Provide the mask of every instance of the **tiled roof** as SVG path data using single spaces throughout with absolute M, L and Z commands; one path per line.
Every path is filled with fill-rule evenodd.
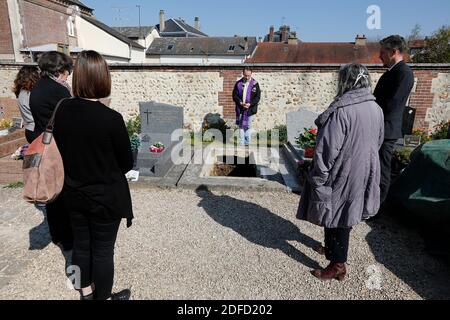
M 420 39 L 416 40 L 413 40 L 408 43 L 408 45 L 410 49 L 421 49 L 426 47 L 426 40 Z
M 130 40 L 130 39 L 119 32 L 96 19 L 91 17 L 83 16 L 81 17 L 99 28 L 113 36 L 118 39 L 130 45 L 134 48 L 141 49 L 145 49 L 144 47 L 134 41 Z
M 296 44 L 272 43 L 259 43 L 253 57 L 247 60 L 248 63 L 287 63 L 310 64 L 344 64 L 354 62 L 369 64 L 380 64 L 379 53 L 380 47 L 378 43 L 373 43 L 369 42 L 361 46 L 356 46 L 355 43 L 335 42 L 303 42 L 297 45 Z
M 234 56 L 251 55 L 255 49 L 257 44 L 256 37 L 216 37 L 194 38 L 158 38 L 154 40 L 147 51 L 147 55 L 227 55 Z
M 113 27 L 113 30 L 114 29 L 130 39 L 137 39 L 146 37 L 156 28 L 152 26 L 142 26 L 140 27 Z
M 160 24 L 156 25 L 156 27 L 160 33 L 161 36 L 166 37 L 174 36 L 177 37 L 207 37 L 207 35 L 199 30 L 196 29 L 180 19 L 170 19 L 165 22 L 165 29 L 160 32 Z

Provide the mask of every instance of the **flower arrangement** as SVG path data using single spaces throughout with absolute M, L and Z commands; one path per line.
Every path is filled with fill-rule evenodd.
M 165 149 L 165 145 L 160 142 L 159 142 L 155 144 L 150 147 L 150 152 L 155 153 L 162 153 Z
M 296 142 L 301 148 L 305 150 L 305 157 L 308 158 L 313 158 L 314 154 L 314 150 L 316 146 L 317 140 L 318 130 L 315 128 L 309 128 L 311 129 L 304 128 L 304 133 L 300 134 L 300 136 L 296 138 Z
M 12 127 L 13 123 L 11 120 L 1 119 L 0 120 L 0 130 L 4 129 L 8 129 Z
M 138 134 L 137 135 L 136 133 L 131 136 L 130 140 L 132 151 L 138 151 L 141 145 L 141 141 Z
M 29 147 L 28 143 L 27 145 L 26 145 L 19 147 L 13 155 L 11 155 L 11 159 L 14 160 L 23 160 L 26 153 Z
M 0 136 L 5 136 L 9 134 L 9 131 L 13 124 L 12 121 L 4 119 L 0 119 Z
M 432 139 L 432 131 L 430 130 L 427 131 L 426 129 L 422 128 L 418 128 L 414 130 L 413 131 L 413 135 L 421 137 L 421 143 L 425 143 L 431 141 Z

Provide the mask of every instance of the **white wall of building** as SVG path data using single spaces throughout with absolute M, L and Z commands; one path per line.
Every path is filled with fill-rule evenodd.
M 9 17 L 10 21 L 10 25 L 11 29 L 13 42 L 14 56 L 8 57 L 2 57 L 8 59 L 13 59 L 17 62 L 23 62 L 24 60 L 22 55 L 20 51 L 23 40 L 21 20 L 18 1 L 16 0 L 7 0 L 8 12 Z
M 94 50 L 104 55 L 109 63 L 143 63 L 145 58 L 145 51 L 142 49 L 130 48 L 130 45 L 120 40 L 106 32 L 79 16 L 76 16 L 76 24 L 79 48 L 85 50 Z
M 145 49 L 141 49 L 133 48 L 131 50 L 131 58 L 130 63 L 144 63 L 145 61 L 146 52 Z

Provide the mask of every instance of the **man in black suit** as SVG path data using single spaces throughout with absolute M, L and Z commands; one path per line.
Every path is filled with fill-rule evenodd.
M 404 55 L 407 51 L 407 45 L 405 39 L 397 34 L 381 40 L 380 58 L 388 71 L 382 75 L 376 87 L 374 94 L 378 103 L 383 111 L 385 119 L 385 140 L 379 152 L 381 165 L 381 203 L 383 204 L 387 198 L 391 182 L 391 165 L 395 144 L 397 140 L 403 137 L 402 129 L 403 123 L 403 114 L 414 84 L 414 75 L 412 70 L 404 61 Z

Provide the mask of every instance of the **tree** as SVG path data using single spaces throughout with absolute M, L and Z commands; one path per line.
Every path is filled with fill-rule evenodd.
M 450 63 L 450 26 L 443 26 L 438 30 L 429 38 L 427 38 L 424 50 L 413 57 L 413 63 Z
M 417 23 L 413 28 L 411 32 L 411 33 L 408 38 L 408 42 L 411 41 L 417 40 L 421 39 L 420 32 L 421 34 L 422 29 L 421 25 Z

